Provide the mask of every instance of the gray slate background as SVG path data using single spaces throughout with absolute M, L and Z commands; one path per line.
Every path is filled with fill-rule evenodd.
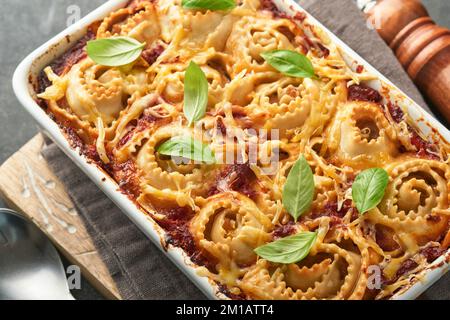
M 18 103 L 12 91 L 11 82 L 12 75 L 17 65 L 26 55 L 66 27 L 69 17 L 68 9 L 74 9 L 73 5 L 78 6 L 82 17 L 106 1 L 102 0 L 30 0 L 26 1 L 10 0 L 0 0 L 0 52 L 0 163 L 2 163 L 21 146 L 37 133 L 37 128 L 33 120 Z M 440 24 L 450 28 L 450 0 L 423 0 L 432 17 Z M 81 290 L 72 292 L 77 299 L 101 299 L 100 295 L 84 281 Z M 4 205 L 0 199 L 0 206 Z

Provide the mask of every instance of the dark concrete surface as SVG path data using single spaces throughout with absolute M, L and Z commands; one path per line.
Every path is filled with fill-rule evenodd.
M 11 81 L 12 75 L 19 62 L 30 52 L 59 32 L 63 30 L 72 19 L 71 14 L 79 8 L 82 17 L 104 2 L 104 0 L 30 0 L 26 1 L 16 0 L 0 0 L 1 7 L 0 14 L 0 150 L 0 164 L 37 133 L 37 128 L 33 120 L 24 110 L 17 101 L 12 90 Z M 440 24 L 450 28 L 450 0 L 423 0 L 433 18 Z M 97 299 L 102 297 L 84 281 L 81 290 L 72 292 L 77 299 Z M 0 199 L 0 206 L 3 205 Z

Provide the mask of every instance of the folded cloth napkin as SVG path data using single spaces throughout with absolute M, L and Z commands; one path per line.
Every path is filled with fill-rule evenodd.
M 44 151 L 44 156 L 55 173 L 66 186 L 69 194 L 75 204 L 87 227 L 99 252 L 109 269 L 113 279 L 116 283 L 121 294 L 124 299 L 205 299 L 204 295 L 169 261 L 107 197 L 53 144 L 49 144 Z M 310 12 L 350 46 L 395 83 L 420 104 L 427 107 L 420 94 L 410 80 L 390 50 L 373 30 L 368 29 L 364 18 L 352 0 L 300 0 L 299 2 Z M 440 287 L 434 290 L 435 294 L 430 294 L 428 298 L 449 298 L 448 277 Z

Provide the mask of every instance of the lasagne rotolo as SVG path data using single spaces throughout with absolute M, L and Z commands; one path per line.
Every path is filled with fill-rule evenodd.
M 385 92 L 388 88 L 376 90 L 369 85 L 375 77 L 359 66 L 352 67 L 345 62 L 338 48 L 322 30 L 308 23 L 305 15 L 300 13 L 292 17 L 280 12 L 271 0 L 242 0 L 226 10 L 187 9 L 180 0 L 132 1 L 100 22 L 91 25 L 85 37 L 43 71 L 39 79 L 40 104 L 60 126 L 72 146 L 109 174 L 123 191 L 166 232 L 165 244 L 182 248 L 197 266 L 200 274 L 216 282 L 227 296 L 234 299 L 386 299 L 412 282 L 416 275 L 447 250 L 450 242 L 449 225 L 449 191 L 450 187 L 449 144 L 442 139 L 425 138 L 412 124 L 407 114 Z M 132 38 L 144 45 L 139 58 L 125 65 L 113 67 L 98 64 L 85 52 L 88 41 L 118 37 Z M 381 168 L 390 176 L 382 199 L 368 212 L 358 212 L 351 189 L 359 174 L 370 168 Z M 289 177 L 302 170 L 295 166 L 299 158 L 305 159 L 313 175 L 312 201 L 296 220 L 287 209 L 283 194 Z M 307 254 L 293 263 L 274 262 L 257 254 L 257 248 L 306 233 L 316 235 Z M 185 112 L 186 72 L 191 63 L 197 65 L 205 77 L 208 89 L 205 113 L 191 125 Z M 295 53 L 312 63 L 314 76 L 294 77 L 280 71 L 264 55 L 278 50 Z M 215 162 L 196 161 L 184 152 L 176 158 L 163 153 L 161 147 L 177 138 L 188 138 L 208 148 L 215 157 Z

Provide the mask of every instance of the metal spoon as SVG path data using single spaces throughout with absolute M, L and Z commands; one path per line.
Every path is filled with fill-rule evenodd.
M 34 225 L 23 218 L 18 214 L 11 210 L 5 209 L 0 209 L 0 300 L 8 299 L 13 300 L 73 300 L 69 290 L 62 262 L 56 250 L 45 234 Z

